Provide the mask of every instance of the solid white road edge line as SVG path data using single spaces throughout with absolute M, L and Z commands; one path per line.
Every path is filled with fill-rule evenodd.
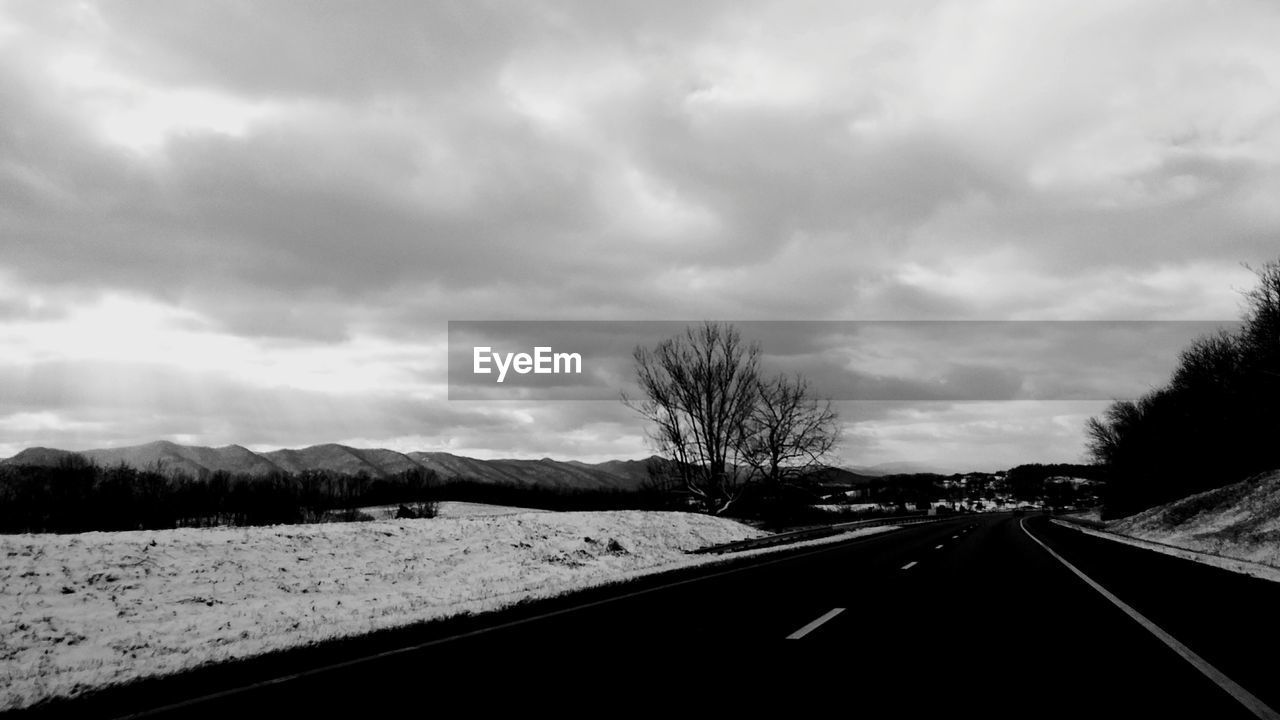
M 797 640 L 802 638 L 811 632 L 843 612 L 845 608 L 835 608 L 828 612 L 789 635 L 785 639 L 792 640 Z
M 1280 720 L 1280 714 L 1275 711 L 1168 633 L 1086 575 L 1026 529 L 1024 519 L 1019 523 L 1024 533 L 1091 587 L 1119 608 L 1248 709 L 1257 717 L 1266 720 Z
M 917 561 L 911 561 L 899 569 L 904 570 L 909 570 L 914 566 L 918 564 Z

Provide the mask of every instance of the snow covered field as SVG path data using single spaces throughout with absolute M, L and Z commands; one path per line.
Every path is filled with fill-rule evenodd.
M 441 501 L 438 507 L 438 517 L 446 518 L 492 516 L 509 515 L 523 513 L 549 512 L 549 511 L 527 508 L 460 501 Z M 377 520 L 394 519 L 399 505 L 398 504 L 362 507 L 357 510 Z
M 439 503 L 438 516 L 443 518 L 462 517 L 495 516 L 528 513 L 550 512 L 545 510 L 534 509 L 460 501 L 444 501 Z
M 724 561 L 716 556 L 686 556 L 688 550 L 763 535 L 759 531 L 734 521 L 688 513 L 625 511 L 613 512 L 544 513 L 243 528 L 215 528 L 64 535 L 38 534 L 0 536 L 0 709 L 22 707 L 51 696 L 74 695 L 96 687 L 313 642 L 458 614 L 496 609 L 529 598 L 545 597 L 672 568 Z

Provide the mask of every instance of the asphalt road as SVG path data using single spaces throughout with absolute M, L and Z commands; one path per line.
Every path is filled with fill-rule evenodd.
M 1004 516 L 967 516 L 816 549 L 803 549 L 699 572 L 666 577 L 521 608 L 476 620 L 439 624 L 182 676 L 44 709 L 46 714 L 111 717 L 160 707 L 151 717 L 361 717 L 386 714 L 449 717 L 527 714 L 605 717 L 700 712 L 753 716 L 941 717 L 1228 718 L 1258 716 L 1037 544 L 1027 531 L 1266 705 L 1280 709 L 1280 585 L 1091 537 L 1052 525 L 1043 517 Z M 189 699 L 230 690 L 193 704 Z

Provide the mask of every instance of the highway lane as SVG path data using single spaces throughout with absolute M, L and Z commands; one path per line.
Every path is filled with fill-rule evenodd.
M 988 717 L 1253 717 L 1241 705 L 1038 546 L 1012 516 L 969 516 L 694 574 L 649 581 L 498 615 L 482 622 L 382 639 L 379 645 L 341 648 L 317 660 L 298 654 L 236 677 L 198 674 L 55 710 L 105 717 L 136 710 L 407 644 L 432 643 L 425 647 L 260 686 L 154 715 L 172 717 L 255 715 L 275 708 L 318 716 L 361 715 L 406 707 L 428 710 L 461 698 L 473 712 L 549 710 L 596 715 L 619 709 L 779 711 L 797 715 L 841 709 L 866 717 L 926 717 L 962 711 Z M 1261 652 L 1274 635 L 1275 584 L 1203 573 L 1210 568 L 1083 536 L 1033 517 L 1027 526 L 1069 559 L 1274 706 L 1275 663 Z M 1241 637 L 1242 630 L 1259 623 L 1272 625 L 1270 631 Z M 1210 614 L 1187 602 L 1198 598 L 1215 609 Z
M 819 654 L 839 652 L 857 638 L 872 652 L 847 664 L 867 687 L 888 686 L 899 692 L 910 691 L 912 682 L 894 669 L 908 669 L 923 681 L 917 687 L 931 708 L 953 710 L 964 707 L 979 713 L 1006 716 L 1107 717 L 1251 717 L 1234 700 L 1058 563 L 1025 535 L 1015 519 L 987 520 L 942 556 L 925 561 L 900 577 L 892 578 L 864 603 L 861 622 L 837 619 L 822 638 L 827 646 Z M 993 699 L 1005 703 L 999 709 L 990 707 Z M 903 622 L 906 618 L 922 618 L 918 623 Z

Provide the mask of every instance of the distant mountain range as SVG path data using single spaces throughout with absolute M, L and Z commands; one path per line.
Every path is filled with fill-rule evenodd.
M 891 482 L 922 475 L 935 475 L 948 476 L 954 473 L 939 468 L 918 463 L 896 462 L 867 467 L 829 467 L 818 472 L 815 478 L 818 484 L 829 489 L 840 487 L 853 487 L 886 482 Z
M 203 476 L 219 471 L 260 476 L 281 472 L 295 473 L 310 470 L 322 470 L 353 475 L 363 472 L 372 477 L 385 477 L 416 468 L 432 470 L 443 480 L 470 480 L 484 483 L 591 490 L 636 490 L 648 481 L 650 464 L 663 461 L 657 458 L 629 461 L 613 461 L 591 464 L 574 461 L 501 459 L 481 460 L 439 452 L 418 452 L 402 453 L 385 449 L 364 449 L 335 444 L 323 444 L 300 449 L 287 449 L 258 453 L 238 445 L 216 447 L 187 446 L 167 441 L 159 441 L 136 446 L 74 452 L 40 447 L 26 449 L 0 463 L 14 465 L 55 466 L 72 455 L 80 455 L 102 466 L 125 465 L 140 469 L 159 468 L 166 472 Z
M 904 461 L 883 463 L 871 466 L 849 466 L 844 469 L 855 474 L 874 477 L 881 477 L 890 475 L 911 474 L 928 474 L 951 475 L 956 471 L 922 463 Z
M 160 468 L 164 471 L 200 477 L 219 471 L 255 476 L 318 470 L 354 475 L 364 472 L 372 477 L 386 477 L 417 468 L 426 468 L 445 481 L 465 479 L 482 483 L 592 490 L 610 489 L 634 490 L 648 482 L 650 465 L 665 461 L 655 456 L 642 460 L 616 460 L 593 464 L 575 461 L 502 459 L 482 460 L 440 452 L 399 452 L 386 449 L 365 449 L 336 444 L 322 444 L 299 449 L 286 449 L 257 453 L 237 444 L 218 447 L 188 446 L 166 441 L 158 441 L 142 445 L 75 452 L 41 447 L 27 448 L 0 464 L 54 466 L 72 455 L 80 455 L 104 467 L 123 464 L 140 469 Z M 947 470 L 919 463 L 895 462 L 863 467 L 827 468 L 819 480 L 824 485 L 860 485 L 885 476 L 923 473 L 952 474 Z

